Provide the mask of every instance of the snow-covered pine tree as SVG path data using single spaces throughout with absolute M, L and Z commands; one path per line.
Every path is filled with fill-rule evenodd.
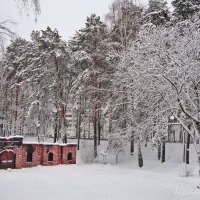
M 110 70 L 107 64 L 109 59 L 108 52 L 108 47 L 109 43 L 108 38 L 108 34 L 106 26 L 100 19 L 100 17 L 93 14 L 89 17 L 88 16 L 86 22 L 85 27 L 78 31 L 69 43 L 69 45 L 73 52 L 78 77 L 74 87 L 78 94 L 78 100 L 82 95 L 85 103 L 90 100 L 90 107 L 87 111 L 91 112 L 93 117 L 92 118 L 93 127 L 94 143 L 94 157 L 98 156 L 97 155 L 97 135 L 98 137 L 98 141 L 100 141 L 100 136 L 101 126 L 100 122 L 101 118 L 100 111 L 101 113 L 101 100 L 100 89 L 103 83 L 101 80 L 102 74 L 106 74 L 104 73 Z M 88 116 L 88 113 L 84 113 L 85 116 Z
M 151 23 L 157 26 L 159 25 L 163 25 L 170 20 L 170 14 L 169 10 L 167 6 L 167 2 L 164 0 L 149 0 L 148 7 L 146 11 L 144 16 L 143 23 L 146 24 Z
M 73 76 L 73 71 L 71 65 L 70 53 L 66 44 L 60 37 L 56 29 L 53 31 L 49 28 L 41 33 L 37 31 L 32 33 L 32 41 L 28 42 L 22 39 L 18 38 L 11 43 L 6 52 L 1 63 L 2 74 L 1 79 L 1 83 L 4 87 L 1 88 L 3 113 L 4 135 L 26 133 L 31 134 L 37 134 L 38 138 L 52 133 L 54 127 L 55 139 L 61 138 L 61 136 L 65 138 L 67 124 L 65 117 L 66 108 L 68 103 L 70 87 L 71 87 Z
M 28 94 L 24 91 L 27 86 L 24 82 L 28 80 L 30 73 L 28 65 L 29 63 L 29 59 L 27 59 L 31 53 L 32 44 L 21 38 L 16 38 L 7 48 L 6 52 L 2 60 L 1 65 L 2 78 L 1 80 L 2 88 L 1 93 L 2 97 L 1 99 L 2 103 L 3 123 L 3 135 L 22 134 L 25 128 L 25 117 L 26 103 L 24 102 L 24 98 Z
M 196 13 L 200 11 L 200 1 L 198 0 L 173 0 L 172 3 L 172 4 L 174 8 L 173 14 L 176 18 L 180 20 L 184 20 L 190 17 Z
M 54 138 L 54 142 L 63 137 L 66 138 L 66 123 L 65 116 L 66 108 L 68 101 L 69 88 L 71 84 L 72 72 L 71 66 L 70 53 L 66 44 L 59 35 L 57 30 L 52 30 L 49 26 L 45 31 L 37 32 L 32 31 L 32 38 L 34 45 L 36 57 L 34 61 L 32 66 L 32 70 L 36 72 L 32 77 L 33 83 L 35 83 L 35 91 L 37 91 L 35 94 L 35 101 L 39 102 L 38 109 L 42 109 L 50 110 L 47 115 L 50 119 L 54 121 Z M 45 125 L 45 116 L 38 118 L 44 120 L 42 124 L 48 127 L 48 124 Z M 45 114 L 45 110 L 41 113 Z M 42 125 L 38 121 L 39 126 Z M 44 129 L 42 132 L 44 133 Z

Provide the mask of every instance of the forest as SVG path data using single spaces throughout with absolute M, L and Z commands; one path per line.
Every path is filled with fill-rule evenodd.
M 44 30 L 32 30 L 30 41 L 16 36 L 6 48 L 0 61 L 0 136 L 5 137 L 13 135 L 34 135 L 39 142 L 43 142 L 49 137 L 53 137 L 55 143 L 61 141 L 65 143 L 71 138 L 77 138 L 79 150 L 80 139 L 86 139 L 93 140 L 92 152 L 94 159 L 99 157 L 98 147 L 103 140 L 108 140 L 104 154 L 110 153 L 116 156 L 117 161 L 119 153 L 123 151 L 126 145 L 130 143 L 130 153 L 134 153 L 137 144 L 139 167 L 143 166 L 141 144 L 147 145 L 151 142 L 158 150 L 158 159 L 165 163 L 165 142 L 186 142 L 185 154 L 189 156 L 189 144 L 194 144 L 200 167 L 200 0 L 172 0 L 172 10 L 165 0 L 149 0 L 148 6 L 144 7 L 137 4 L 132 0 L 114 0 L 103 20 L 97 14 L 92 14 L 86 18 L 85 26 L 79 30 L 67 41 L 62 39 L 55 27 L 48 27 Z M 0 23 L 0 29 L 7 34 L 13 34 Z M 3 36 L 0 32 L 0 40 L 3 41 Z

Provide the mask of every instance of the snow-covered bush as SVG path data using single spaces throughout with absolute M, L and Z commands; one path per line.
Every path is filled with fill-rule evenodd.
M 119 132 L 115 133 L 112 134 L 108 136 L 108 142 L 107 146 L 104 151 L 100 154 L 100 158 L 99 158 L 103 163 L 108 162 L 113 163 L 113 159 L 115 163 L 118 163 L 119 159 L 120 156 L 125 154 L 125 147 L 127 143 L 127 139 L 126 136 Z

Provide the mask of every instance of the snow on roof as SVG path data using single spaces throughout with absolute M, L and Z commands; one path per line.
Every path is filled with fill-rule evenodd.
M 6 149 L 2 151 L 1 150 L 0 154 L 4 152 L 9 152 L 16 153 L 12 150 L 10 149 Z
M 41 143 L 35 142 L 23 142 L 23 144 L 39 144 Z
M 73 145 L 77 145 L 77 143 L 67 143 L 67 146 Z
M 0 137 L 0 139 L 7 139 L 18 138 L 22 138 L 23 140 L 24 137 L 20 135 L 16 135 L 14 136 L 4 137 Z
M 42 142 L 39 144 L 48 145 L 59 145 L 59 143 L 54 143 L 46 142 Z
M 76 146 L 78 144 L 76 143 L 62 143 L 64 144 L 59 144 L 59 146 Z
M 51 138 L 47 138 L 47 141 L 45 142 L 39 142 L 37 141 L 37 137 L 35 136 L 26 136 L 24 137 L 20 135 L 16 135 L 14 136 L 4 137 L 0 137 L 0 139 L 7 139 L 18 138 L 22 138 L 24 139 L 23 144 L 34 144 L 49 145 L 53 145 L 66 146 L 70 146 L 77 145 L 77 143 L 61 143 L 57 142 L 55 143 L 51 142 L 54 140 Z
M 23 142 L 23 144 L 35 144 L 48 145 L 53 145 L 66 146 L 74 146 L 78 144 L 74 143 L 56 143 L 42 142 L 41 143 L 37 142 Z

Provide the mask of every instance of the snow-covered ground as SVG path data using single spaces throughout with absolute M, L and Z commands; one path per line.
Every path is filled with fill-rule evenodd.
M 200 179 L 198 176 L 198 166 L 196 157 L 193 148 L 191 152 L 191 158 L 190 171 L 194 171 L 192 176 L 186 177 L 182 177 L 183 165 L 181 164 L 182 156 L 182 148 L 180 144 L 167 144 L 166 163 L 161 164 L 156 157 L 156 151 L 151 150 L 151 147 L 143 148 L 144 158 L 144 167 L 140 169 L 137 165 L 137 156 L 135 155 L 132 157 L 128 155 L 116 165 L 114 164 L 83 164 L 78 157 L 78 165 L 63 165 L 47 167 L 41 167 L 43 166 L 18 170 L 0 170 L 0 200 L 180 200 L 200 200 L 200 191 L 197 187 L 200 183 Z

